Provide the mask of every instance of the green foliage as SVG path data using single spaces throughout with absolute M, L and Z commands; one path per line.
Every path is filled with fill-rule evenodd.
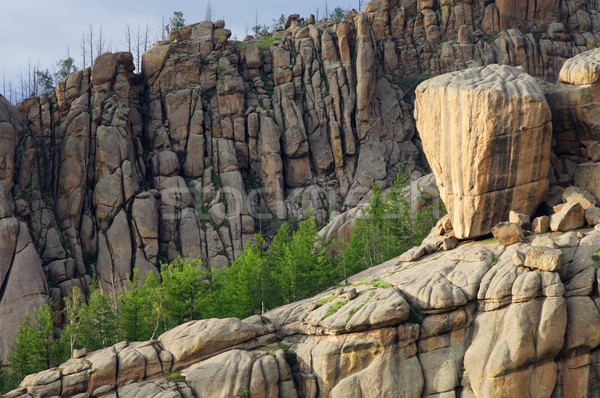
M 87 302 L 76 309 L 75 319 L 79 319 L 79 325 L 78 336 L 75 341 L 75 346 L 79 348 L 85 347 L 90 351 L 97 350 L 114 344 L 118 341 L 117 328 L 117 314 L 111 297 L 104 293 L 96 280 L 92 287 Z
M 594 267 L 596 270 L 600 269 L 600 248 L 599 248 L 592 254 L 592 258 L 594 261 Z
M 365 215 L 357 220 L 347 246 L 341 252 L 338 256 L 338 261 L 345 273 L 351 275 L 373 266 L 380 264 L 399 255 L 414 246 L 420 244 L 435 224 L 436 220 L 436 214 L 440 211 L 430 204 L 417 214 L 412 213 L 411 204 L 408 200 L 402 197 L 401 193 L 406 184 L 400 173 L 386 196 L 381 191 L 376 183 L 373 188 L 373 194 L 370 200 L 370 207 Z
M 48 94 L 52 93 L 54 90 L 54 79 L 50 71 L 46 69 L 47 70 L 39 70 L 35 71 L 35 77 L 40 88 L 41 93 Z
M 185 377 L 179 373 L 175 372 L 171 372 L 173 373 L 169 373 L 165 376 L 168 381 L 175 383 L 185 383 Z
M 347 11 L 338 6 L 333 11 L 330 16 L 330 18 L 337 22 L 339 22 L 345 18 Z
M 339 301 L 332 304 L 327 310 L 326 316 L 328 317 L 336 313 L 340 308 L 344 306 L 347 302 L 345 300 L 343 301 Z
M 211 179 L 213 186 L 217 189 L 219 189 L 223 187 L 223 185 L 219 175 L 214 171 L 213 171 L 211 175 Z
M 290 222 L 284 223 L 274 238 L 271 244 L 271 250 L 266 260 L 273 272 L 281 293 L 281 303 L 289 303 L 315 294 L 332 285 L 337 276 L 334 262 L 327 253 L 327 246 L 322 243 L 318 235 L 314 218 L 310 217 L 299 223 L 298 230 L 293 231 Z
M 62 359 L 61 346 L 55 338 L 55 329 L 53 321 L 54 315 L 51 303 L 46 303 L 41 305 L 32 314 L 28 314 L 23 317 L 20 328 L 18 332 L 14 343 L 8 355 L 8 359 L 11 365 L 7 372 L 3 375 L 3 389 L 12 389 L 17 387 L 20 382 L 26 375 L 40 371 L 56 365 Z
M 274 84 L 272 76 L 270 74 L 263 73 L 260 77 L 264 84 L 265 92 L 266 90 L 267 95 L 272 96 L 274 93 Z
M 284 34 L 280 33 L 270 34 L 271 33 L 268 33 L 264 34 L 256 35 L 260 38 L 256 40 L 256 43 L 258 47 L 261 51 L 265 51 L 269 50 L 271 46 L 274 42 L 282 39 Z
M 158 328 L 161 323 L 161 316 L 163 312 L 163 301 L 159 292 L 160 283 L 156 274 L 151 272 L 145 278 L 141 278 L 138 272 L 134 272 L 134 276 L 133 281 L 128 281 L 128 287 L 119 298 L 119 307 L 118 326 L 120 339 L 124 339 L 130 341 L 142 341 L 154 338 Z
M 273 276 L 265 259 L 265 253 L 262 248 L 263 239 L 257 236 L 256 243 L 250 242 L 245 246 L 240 256 L 237 257 L 229 267 L 220 271 L 215 278 L 215 285 L 209 301 L 219 306 L 212 309 L 212 315 L 217 317 L 232 316 L 243 318 L 257 314 L 261 314 L 267 309 L 275 307 L 278 303 L 275 292 L 276 287 L 274 283 Z
M 315 303 L 319 307 L 332 301 L 338 297 L 335 295 L 328 295 L 317 300 Z
M 169 23 L 168 24 L 165 28 L 166 32 L 169 33 L 173 32 L 182 28 L 185 26 L 185 20 L 183 14 L 183 12 L 179 11 L 174 11 L 173 16 L 169 19 Z
M 392 288 L 393 286 L 393 285 L 378 278 L 377 278 L 372 281 L 372 285 L 375 287 L 382 288 Z
M 285 25 L 286 19 L 285 15 L 283 14 L 281 14 L 279 18 L 275 19 L 273 19 L 272 31 L 275 32 L 279 30 L 283 30 Z
M 77 71 L 77 67 L 75 65 L 75 60 L 71 57 L 67 55 L 67 58 L 57 61 L 57 70 L 54 76 L 55 81 L 57 82 L 65 80 L 69 75 L 69 74 L 73 73 Z
M 165 323 L 167 329 L 191 320 L 200 319 L 205 309 L 206 303 L 206 295 L 210 288 L 211 284 L 210 280 L 211 276 L 210 270 L 203 268 L 202 263 L 200 259 L 189 259 L 185 260 L 179 257 L 169 265 L 163 265 L 162 274 L 161 296 L 164 301 Z

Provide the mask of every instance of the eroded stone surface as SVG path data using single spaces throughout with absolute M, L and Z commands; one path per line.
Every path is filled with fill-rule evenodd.
M 419 85 L 416 92 L 415 117 L 423 143 L 423 149 L 434 172 L 440 193 L 450 216 L 456 237 L 460 239 L 482 236 L 489 233 L 493 225 L 508 219 L 510 210 L 530 216 L 543 200 L 549 185 L 547 177 L 550 166 L 550 148 L 552 136 L 551 114 L 542 89 L 533 78 L 521 70 L 512 67 L 495 65 L 482 68 L 473 68 L 436 77 Z

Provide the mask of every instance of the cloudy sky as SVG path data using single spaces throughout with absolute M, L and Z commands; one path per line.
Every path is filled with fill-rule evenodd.
M 0 73 L 15 81 L 21 69 L 26 70 L 28 62 L 39 65 L 43 69 L 52 69 L 57 60 L 65 58 L 68 51 L 80 67 L 81 61 L 79 45 L 83 31 L 92 23 L 96 30 L 101 26 L 107 43 L 113 51 L 124 48 L 124 32 L 127 25 L 133 28 L 148 23 L 152 30 L 152 42 L 160 35 L 161 19 L 168 20 L 175 10 L 182 11 L 188 24 L 204 20 L 207 0 L 147 0 L 143 1 L 119 0 L 0 0 Z M 246 27 L 252 28 L 257 13 L 260 25 L 271 25 L 273 20 L 282 14 L 298 13 L 303 16 L 316 13 L 318 8 L 321 17 L 324 12 L 326 0 L 212 0 L 214 19 L 225 19 L 226 25 L 238 39 L 243 39 Z M 327 5 L 330 12 L 337 6 L 347 9 L 358 7 L 358 0 L 327 0 Z

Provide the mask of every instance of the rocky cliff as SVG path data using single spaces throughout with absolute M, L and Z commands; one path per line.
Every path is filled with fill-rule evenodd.
M 417 82 L 429 75 L 496 63 L 521 66 L 531 75 L 554 81 L 566 59 L 596 45 L 600 3 L 572 1 L 401 1 L 372 1 L 362 13 L 351 12 L 339 23 L 291 17 L 272 43 L 264 40 L 233 42 L 223 22 L 194 24 L 178 31 L 143 55 L 142 74 L 136 74 L 130 53 L 102 54 L 91 68 L 71 75 L 49 96 L 28 99 L 16 109 L 3 100 L 0 106 L 2 153 L 0 196 L 0 357 L 4 357 L 18 327 L 20 316 L 50 297 L 57 306 L 73 287 L 88 284 L 90 276 L 97 276 L 104 288 L 120 290 L 133 271 L 156 272 L 159 261 L 178 257 L 201 257 L 214 269 L 228 265 L 255 232 L 271 235 L 283 220 L 303 217 L 310 208 L 321 226 L 340 210 L 353 209 L 368 193 L 373 182 L 393 179 L 399 169 L 411 171 L 419 164 L 421 141 L 416 134 L 411 93 Z M 593 180 L 595 166 L 578 165 L 583 160 L 594 160 L 594 118 L 581 111 L 575 119 L 563 115 L 588 104 L 596 89 L 594 74 L 585 79 L 574 64 L 561 75 L 561 85 L 547 95 L 559 144 L 551 158 L 550 184 Z

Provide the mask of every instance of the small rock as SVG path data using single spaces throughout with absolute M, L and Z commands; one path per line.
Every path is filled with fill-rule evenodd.
M 554 213 L 559 213 L 561 211 L 565 204 L 563 203 L 559 203 L 561 204 L 554 205 L 552 209 Z
M 415 261 L 423 257 L 428 254 L 429 254 L 429 252 L 426 246 L 422 245 L 420 246 L 416 246 L 410 249 L 404 253 L 399 257 L 399 261 L 404 262 L 410 262 Z
M 597 202 L 594 196 L 588 191 L 584 189 L 579 187 L 571 186 L 566 189 L 561 197 L 568 203 L 578 203 L 585 209 L 595 206 Z
M 534 219 L 532 223 L 532 232 L 537 234 L 541 234 L 545 233 L 549 231 L 549 217 L 547 216 L 542 216 Z
M 358 295 L 358 294 L 355 288 L 352 288 L 347 291 L 345 296 L 347 301 L 349 301 L 355 299 Z
M 307 308 L 308 311 L 311 312 L 317 309 L 318 307 L 319 309 L 319 305 L 315 302 L 313 302 L 309 304 Z
M 522 213 L 515 212 L 511 210 L 509 214 L 509 222 L 512 223 L 516 223 L 520 225 L 523 229 L 528 230 L 530 229 L 531 225 L 530 216 Z
M 594 207 L 590 207 L 585 210 L 585 218 L 588 225 L 593 226 L 600 224 L 600 208 Z
M 452 236 L 446 236 L 442 238 L 441 247 L 442 251 L 448 251 L 453 249 L 457 247 L 458 245 L 458 240 L 456 237 Z
M 598 180 L 600 176 L 600 163 L 590 162 L 578 164 L 574 181 L 576 186 L 580 187 L 585 189 L 593 194 L 595 198 L 600 199 L 600 188 L 598 185 Z
M 556 185 L 550 187 L 545 201 L 544 202 L 544 207 L 545 211 L 549 211 L 562 202 L 562 196 L 565 190 L 564 188 Z
M 543 271 L 548 271 L 552 272 L 559 271 L 563 265 L 563 254 L 561 250 L 541 246 L 537 247 L 532 247 L 525 253 L 525 267 L 536 269 Z
M 600 144 L 596 141 L 585 141 L 581 143 L 586 147 L 581 151 L 583 156 L 587 158 L 593 162 L 597 162 L 600 161 Z
M 566 203 L 561 210 L 550 217 L 550 229 L 553 231 L 565 232 L 583 227 L 585 223 L 584 210 L 582 206 L 578 203 Z
M 516 243 L 520 243 L 524 241 L 524 236 L 522 227 L 518 223 L 503 222 L 498 224 L 492 228 L 492 235 L 497 239 L 499 243 L 505 246 L 508 246 Z
M 535 238 L 531 244 L 531 246 L 538 247 L 540 246 L 552 248 L 558 248 L 558 245 L 551 239 L 547 236 L 540 236 Z
M 524 266 L 525 262 L 525 253 L 519 250 L 516 250 L 512 256 L 512 261 L 515 266 Z
M 77 359 L 85 357 L 88 353 L 88 352 L 86 348 L 83 348 L 79 350 L 75 349 L 73 351 L 73 356 L 72 354 L 73 359 Z
M 341 295 L 344 293 L 344 288 L 340 287 L 341 288 L 337 288 L 334 292 L 334 295 L 340 296 Z

